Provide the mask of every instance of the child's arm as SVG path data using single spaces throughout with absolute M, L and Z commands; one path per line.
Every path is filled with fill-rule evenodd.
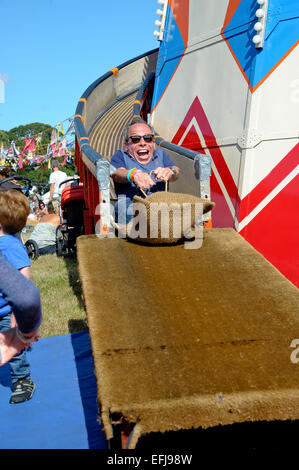
M 23 276 L 29 280 L 30 280 L 30 266 L 19 269 L 19 271 Z M 17 326 L 17 324 L 14 313 L 12 312 L 10 325 L 11 327 L 12 328 Z
M 28 279 L 30 280 L 30 266 L 29 266 L 19 269 L 19 272 Z
M 27 334 L 32 333 L 38 329 L 42 320 L 42 315 L 40 297 L 39 291 L 35 285 L 23 275 L 6 260 L 0 255 L 0 291 L 13 310 L 19 327 L 22 333 Z
M 26 279 L 30 280 L 30 266 L 19 269 L 19 271 Z M 10 324 L 11 328 L 13 328 L 17 326 L 17 324 L 14 313 L 12 312 Z
M 42 320 L 41 304 L 39 291 L 33 283 L 24 276 L 15 268 L 7 260 L 3 259 L 0 251 L 0 291 L 5 299 L 14 310 L 19 326 L 12 328 L 0 333 L 0 366 L 8 362 L 29 343 L 37 341 L 38 337 L 38 329 Z

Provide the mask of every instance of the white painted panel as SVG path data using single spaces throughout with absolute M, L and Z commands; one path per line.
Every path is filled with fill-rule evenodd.
M 298 137 L 299 127 L 299 46 L 297 46 L 271 74 L 257 90 L 253 95 L 252 108 L 253 112 L 252 121 L 252 126 L 256 126 L 263 135 L 265 139 L 272 136 L 273 138 Z
M 191 45 L 205 39 L 219 34 L 224 22 L 229 1 L 227 0 L 190 0 L 189 13 L 189 40 L 188 44 Z
M 159 123 L 158 130 L 161 135 L 168 139 L 172 139 L 184 118 L 194 99 L 197 95 L 209 118 L 210 124 L 217 138 L 224 139 L 226 143 L 234 141 L 243 131 L 245 116 L 245 111 L 248 101 L 248 86 L 229 50 L 224 39 L 209 46 L 194 50 L 184 56 L 176 72 L 168 86 L 153 115 L 152 124 Z
M 253 149 L 248 149 L 243 152 L 242 165 L 240 176 L 239 192 L 242 199 L 275 168 L 280 161 L 289 153 L 298 142 L 296 139 L 289 139 L 287 140 L 268 141 L 263 142 Z

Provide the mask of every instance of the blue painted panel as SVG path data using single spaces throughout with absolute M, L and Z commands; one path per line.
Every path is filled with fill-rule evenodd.
M 156 70 L 155 88 L 152 103 L 152 110 L 159 101 L 180 61 L 185 48 L 183 39 L 174 17 L 170 8 L 169 7 L 165 25 L 165 35 L 160 47 Z
M 299 22 L 299 0 L 292 0 L 288 2 L 283 2 L 280 0 L 269 0 L 264 49 L 256 49 L 252 41 L 253 36 L 256 34 L 253 27 L 257 20 L 255 14 L 258 4 L 256 0 L 243 0 L 236 11 L 230 22 L 225 29 L 224 34 L 230 45 L 234 53 L 250 84 L 254 88 L 267 75 L 298 40 Z

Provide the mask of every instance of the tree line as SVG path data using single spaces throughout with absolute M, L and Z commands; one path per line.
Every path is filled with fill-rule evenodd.
M 11 141 L 14 141 L 15 145 L 22 151 L 26 143 L 26 138 L 31 138 L 37 134 L 41 134 L 40 142 L 36 143 L 35 150 L 36 155 L 46 155 L 48 146 L 51 140 L 51 136 L 53 127 L 47 124 L 39 123 L 35 122 L 26 125 L 22 125 L 15 127 L 8 131 L 0 130 L 0 144 L 3 143 L 5 147 L 9 147 L 11 145 Z M 47 185 L 51 171 L 48 167 L 48 162 L 46 162 L 39 167 L 27 168 L 25 164 L 23 170 L 19 169 L 16 171 L 11 170 L 11 175 L 16 175 L 29 178 L 40 189 Z M 76 172 L 76 166 L 72 163 L 67 163 L 60 169 L 63 171 L 69 176 L 73 176 Z M 60 163 L 64 162 L 64 157 L 57 158 Z
M 51 140 L 51 136 L 53 128 L 50 125 L 36 122 L 25 125 L 21 125 L 13 128 L 8 131 L 0 130 L 0 140 L 6 147 L 10 146 L 11 141 L 14 141 L 16 146 L 23 150 L 26 142 L 25 138 L 31 138 L 36 135 L 40 133 L 40 141 L 36 145 L 36 154 L 43 155 L 47 153 L 47 147 Z

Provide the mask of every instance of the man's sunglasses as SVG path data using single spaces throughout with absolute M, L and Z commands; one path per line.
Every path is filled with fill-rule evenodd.
M 128 140 L 131 139 L 132 143 L 135 144 L 140 142 L 141 138 L 143 138 L 146 143 L 149 143 L 153 141 L 154 139 L 154 135 L 152 134 L 147 134 L 142 136 L 136 135 L 130 136 L 129 135 Z

